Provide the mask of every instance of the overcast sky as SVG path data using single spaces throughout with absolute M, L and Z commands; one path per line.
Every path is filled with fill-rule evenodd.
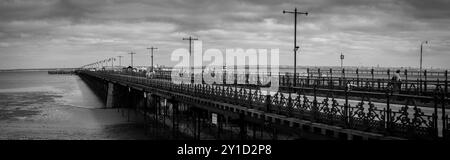
M 283 9 L 292 10 L 296 7 L 301 11 L 309 12 L 308 16 L 298 16 L 298 42 L 301 50 L 298 56 L 298 65 L 316 65 L 335 66 L 340 65 L 339 58 L 340 51 L 346 54 L 345 65 L 360 66 L 408 66 L 417 67 L 419 63 L 420 43 L 427 40 L 431 43 L 424 46 L 424 67 L 433 67 L 450 68 L 450 0 L 295 0 L 217 0 L 213 1 L 205 0 L 0 0 L 0 69 L 23 68 L 76 67 L 110 57 L 123 55 L 122 63 L 127 66 L 131 61 L 126 53 L 132 51 L 136 52 L 135 65 L 150 65 L 150 57 L 146 48 L 153 45 L 160 49 L 155 53 L 155 64 L 173 65 L 169 57 L 173 50 L 188 46 L 188 42 L 181 39 L 191 34 L 203 41 L 204 49 L 213 48 L 223 49 L 228 48 L 280 48 L 280 64 L 293 64 L 293 43 L 294 19 L 292 15 L 282 13 Z

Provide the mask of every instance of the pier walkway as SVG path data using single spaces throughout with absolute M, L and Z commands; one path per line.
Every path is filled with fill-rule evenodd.
M 229 134 L 236 134 L 239 139 L 377 139 L 446 139 L 449 135 L 449 119 L 446 110 L 448 106 L 448 99 L 445 87 L 437 86 L 432 94 L 421 95 L 386 92 L 369 92 L 345 89 L 320 87 L 318 83 L 312 86 L 290 85 L 280 75 L 280 91 L 273 94 L 267 94 L 258 87 L 230 85 L 184 84 L 176 84 L 165 78 L 157 77 L 149 78 L 144 75 L 119 72 L 78 70 L 77 74 L 83 78 L 106 102 L 108 108 L 127 107 L 136 109 L 156 120 L 161 121 L 161 117 L 169 119 L 175 134 L 180 131 L 180 124 L 191 124 L 182 128 L 193 128 L 187 133 L 197 139 L 204 139 L 206 130 L 208 131 L 210 139 L 222 139 Z M 164 125 L 169 122 L 164 120 Z

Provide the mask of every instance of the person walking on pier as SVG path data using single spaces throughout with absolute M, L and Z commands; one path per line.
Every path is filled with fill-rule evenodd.
M 394 74 L 392 78 L 391 85 L 394 92 L 400 92 L 401 88 L 401 83 L 400 70 L 397 70 Z

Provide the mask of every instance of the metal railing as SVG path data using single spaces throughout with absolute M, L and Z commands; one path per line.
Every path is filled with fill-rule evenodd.
M 345 128 L 377 133 L 386 135 L 410 138 L 427 139 L 436 139 L 440 137 L 446 138 L 449 134 L 449 119 L 446 110 L 448 103 L 444 95 L 444 90 L 441 86 L 436 88 L 431 97 L 426 97 L 434 107 L 430 109 L 421 107 L 417 102 L 418 97 L 406 95 L 402 97 L 404 100 L 402 104 L 391 104 L 392 100 L 398 98 L 398 96 L 388 92 L 384 93 L 385 103 L 376 103 L 372 101 L 371 93 L 355 94 L 347 89 L 341 90 L 345 93 L 345 98 L 336 98 L 334 91 L 328 91 L 326 96 L 318 96 L 317 92 L 320 90 L 317 85 L 312 86 L 313 95 L 305 94 L 304 89 L 297 90 L 295 94 L 290 94 L 279 92 L 272 94 L 268 94 L 256 89 L 232 86 L 200 84 L 175 84 L 167 80 L 155 79 L 148 79 L 145 75 L 132 73 L 108 72 L 99 72 L 81 71 L 81 74 L 86 74 L 95 77 L 144 86 L 166 92 L 174 93 L 221 102 L 262 110 L 271 113 L 297 118 L 314 122 L 338 126 Z M 356 99 L 350 99 L 349 95 Z
M 449 86 L 448 79 L 448 71 L 438 72 L 430 72 L 424 71 L 423 79 L 411 79 L 411 75 L 409 79 L 407 75 L 417 73 L 405 70 L 404 71 L 405 78 L 398 82 L 392 81 L 390 78 L 390 71 L 388 70 L 383 72 L 374 70 L 364 71 L 355 70 L 355 76 L 340 76 L 335 74 L 333 70 L 329 70 L 326 76 L 323 77 L 319 67 L 317 76 L 308 70 L 307 76 L 297 76 L 295 86 L 293 80 L 294 80 L 293 75 L 289 73 L 274 75 L 279 77 L 279 86 L 284 88 L 291 87 L 314 87 L 326 89 L 337 89 L 342 90 L 346 88 L 359 91 L 375 92 L 379 92 L 383 93 L 387 90 L 394 90 L 399 94 L 428 96 L 433 96 L 433 92 L 438 88 L 442 88 L 446 97 L 450 97 L 448 90 Z M 182 81 L 186 82 L 191 81 L 191 83 L 198 82 L 206 84 L 205 76 L 212 77 L 222 77 L 220 84 L 225 85 L 258 86 L 263 86 L 267 85 L 269 73 L 250 73 L 246 72 L 234 73 L 229 73 L 225 72 L 220 74 L 216 74 L 207 72 L 203 72 L 202 74 L 192 74 L 192 76 L 188 76 L 189 73 L 174 73 L 184 77 Z M 162 79 L 171 81 L 172 72 L 169 70 L 165 70 L 152 73 L 128 72 L 120 72 L 123 74 L 145 77 L 156 79 Z M 363 75 L 363 73 L 370 73 L 368 77 Z M 376 75 L 388 75 L 388 77 L 378 76 Z M 430 80 L 429 76 L 435 77 Z M 341 72 L 345 73 L 344 68 Z

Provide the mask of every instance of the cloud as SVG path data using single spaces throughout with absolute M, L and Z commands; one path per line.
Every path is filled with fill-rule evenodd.
M 138 53 L 136 64 L 148 65 L 148 52 L 145 48 L 151 44 L 160 48 L 155 56 L 160 64 L 174 64 L 169 61 L 170 52 L 181 47 L 187 47 L 187 42 L 180 40 L 186 36 L 195 36 L 204 42 L 204 47 L 227 48 L 280 48 L 281 60 L 286 64 L 292 64 L 293 28 L 293 14 L 282 14 L 282 10 L 293 10 L 295 6 L 301 11 L 309 11 L 309 16 L 298 16 L 298 44 L 300 48 L 299 65 L 338 65 L 336 55 L 343 51 L 347 56 L 346 64 L 374 66 L 379 63 L 383 66 L 417 66 L 418 44 L 424 40 L 429 40 L 426 65 L 437 67 L 450 67 L 443 59 L 449 59 L 448 49 L 450 36 L 450 3 L 445 0 L 432 0 L 428 1 L 414 0 L 303 0 L 296 1 L 288 0 L 275 1 L 271 0 L 152 0 L 25 0 L 5 0 L 0 2 L 0 68 L 43 67 L 51 67 L 65 65 L 76 67 L 92 61 L 119 55 L 123 55 L 132 50 Z M 32 56 L 33 60 L 28 59 Z

